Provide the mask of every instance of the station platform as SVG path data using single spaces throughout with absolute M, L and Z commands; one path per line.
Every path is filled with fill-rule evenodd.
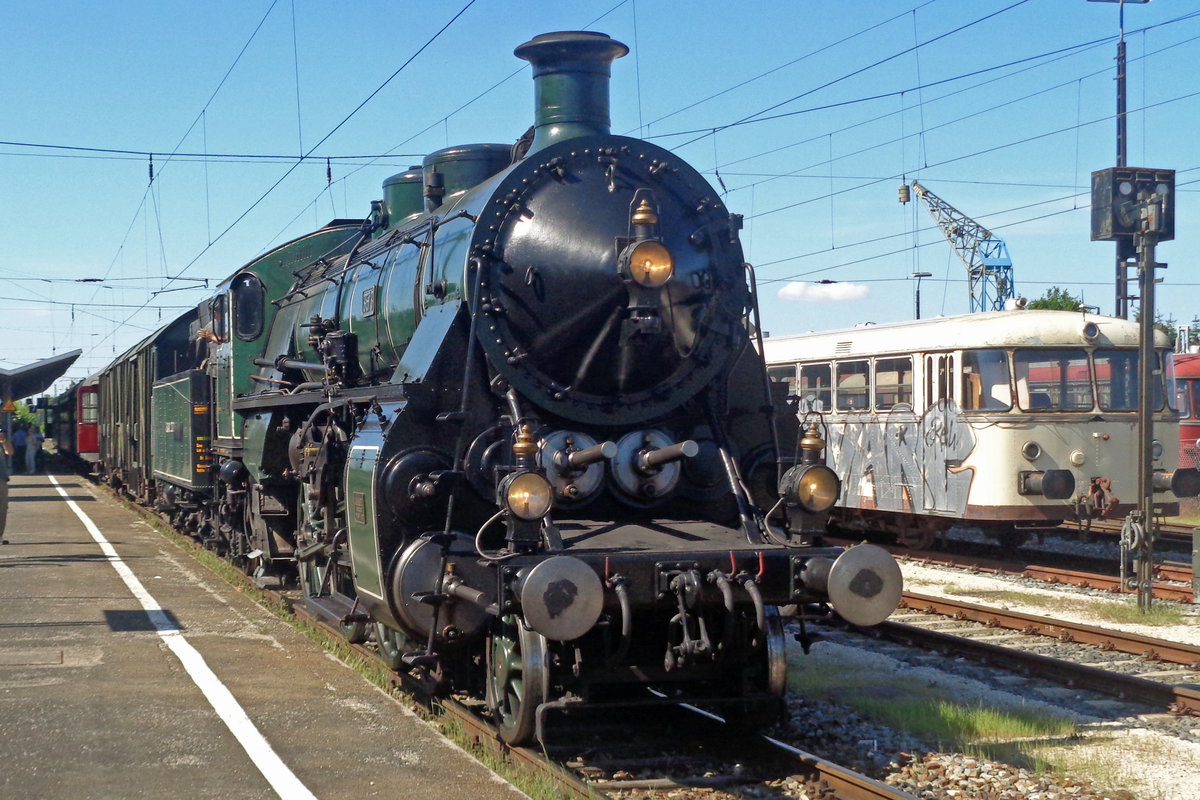
M 42 798 L 187 798 L 396 798 L 469 797 L 473 800 L 515 800 L 526 797 L 393 699 L 326 653 L 319 646 L 218 578 L 118 502 L 75 475 L 13 476 L 5 544 L 0 546 L 0 798 L 27 800 Z

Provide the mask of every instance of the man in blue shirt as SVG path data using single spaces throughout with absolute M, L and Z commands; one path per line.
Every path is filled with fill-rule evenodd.
M 19 422 L 14 424 L 14 428 L 11 441 L 14 459 L 19 469 L 25 462 L 26 439 L 27 435 L 24 424 Z

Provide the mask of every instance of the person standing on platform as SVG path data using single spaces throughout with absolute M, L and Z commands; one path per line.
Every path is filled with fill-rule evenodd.
M 27 434 L 26 441 L 25 469 L 26 473 L 31 475 L 37 473 L 37 459 L 41 452 L 42 445 L 44 438 L 40 430 L 37 426 L 31 426 Z
M 4 536 L 8 510 L 9 479 L 10 475 L 9 458 L 14 452 L 13 446 L 4 431 L 0 429 L 0 544 L 8 544 Z
M 13 450 L 13 460 L 10 466 L 13 473 L 20 470 L 24 464 L 27 434 L 24 423 L 16 422 L 14 424 L 11 438 Z

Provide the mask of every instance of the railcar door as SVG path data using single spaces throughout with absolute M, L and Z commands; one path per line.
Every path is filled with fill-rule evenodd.
M 954 478 L 970 449 L 964 450 L 964 424 L 954 393 L 957 360 L 954 353 L 942 353 L 925 355 L 924 412 L 919 423 L 917 457 L 922 479 L 921 509 L 937 515 L 960 517 L 965 514 L 967 498 L 960 481 Z

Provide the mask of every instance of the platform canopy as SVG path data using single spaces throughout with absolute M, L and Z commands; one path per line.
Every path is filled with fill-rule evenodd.
M 9 404 L 14 401 L 24 399 L 43 392 L 62 376 L 81 354 L 83 350 L 77 349 L 67 353 L 55 356 L 24 366 L 13 369 L 0 369 L 0 400 L 4 405 L 4 409 L 11 411 Z

